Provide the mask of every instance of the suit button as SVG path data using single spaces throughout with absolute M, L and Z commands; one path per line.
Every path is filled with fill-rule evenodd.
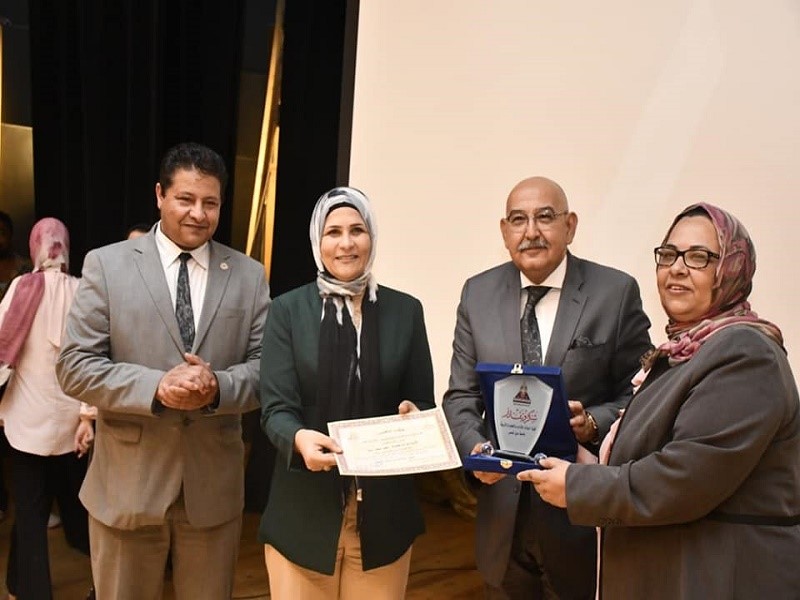
M 182 422 L 185 427 L 191 425 L 192 421 L 188 416 L 185 416 Z
M 515 493 L 519 493 L 520 491 L 520 485 L 518 484 L 516 484 L 513 489 L 514 494 Z

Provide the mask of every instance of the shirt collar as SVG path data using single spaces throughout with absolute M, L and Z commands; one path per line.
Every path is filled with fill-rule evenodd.
M 160 221 L 156 224 L 155 233 L 156 243 L 163 266 L 165 269 L 178 260 L 178 256 L 185 251 L 178 246 L 161 231 Z M 203 269 L 208 270 L 210 251 L 209 242 L 205 242 L 199 247 L 189 251 L 192 257 Z
M 556 289 L 561 289 L 563 286 L 566 274 L 567 262 L 567 253 L 556 268 L 544 281 L 539 284 L 534 284 L 525 274 L 520 271 L 520 278 L 521 288 L 524 289 L 529 286 L 545 286 Z

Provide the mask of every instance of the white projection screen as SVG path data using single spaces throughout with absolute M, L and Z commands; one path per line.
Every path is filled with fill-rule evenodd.
M 456 307 L 465 278 L 508 259 L 498 228 L 508 191 L 517 181 L 531 175 L 546 175 L 562 184 L 579 221 L 573 253 L 620 268 L 638 278 L 654 342 L 663 342 L 666 321 L 656 293 L 652 248 L 659 243 L 673 216 L 685 205 L 705 199 L 737 214 L 749 230 L 759 255 L 752 302 L 755 311 L 782 327 L 795 374 L 800 366 L 799 265 L 795 259 L 800 223 L 797 195 L 800 188 L 800 2 L 796 0 L 673 0 L 669 2 L 510 0 L 360 0 L 350 182 L 374 200 L 379 230 L 376 272 L 380 283 L 412 293 L 423 301 L 434 362 L 437 399 L 446 390 Z

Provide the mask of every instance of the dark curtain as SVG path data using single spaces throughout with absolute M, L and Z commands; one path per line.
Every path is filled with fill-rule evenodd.
M 358 6 L 358 0 L 287 0 L 284 27 L 285 31 L 280 120 L 281 124 L 275 222 L 270 284 L 273 297 L 312 281 L 316 273 L 307 232 L 313 206 L 319 196 L 330 188 L 348 184 Z M 259 426 L 257 413 L 245 416 L 244 427 L 251 432 L 252 449 L 246 472 L 246 508 L 257 512 L 263 510 L 267 500 L 275 453 Z
M 167 148 L 181 141 L 196 141 L 214 148 L 232 167 L 235 154 L 235 122 L 241 54 L 242 0 L 30 0 L 30 18 L 36 217 L 55 216 L 66 222 L 71 234 L 71 271 L 79 274 L 87 250 L 122 239 L 129 225 L 139 222 L 153 223 L 158 216 L 154 190 L 160 158 Z M 230 238 L 230 203 L 224 203 L 216 239 L 226 244 Z
M 243 19 L 262 12 L 251 5 L 262 0 L 30 0 L 30 16 L 36 217 L 54 216 L 63 220 L 71 232 L 71 271 L 79 275 L 86 251 L 122 239 L 130 224 L 158 220 L 154 188 L 161 156 L 168 147 L 183 140 L 204 143 L 220 153 L 231 170 L 235 162 L 237 105 L 242 56 L 258 54 L 250 45 L 269 45 L 269 21 L 262 29 Z M 316 274 L 308 238 L 308 224 L 314 203 L 325 190 L 348 182 L 358 0 L 286 0 L 279 164 L 271 285 L 273 297 L 312 280 Z M 245 416 L 246 437 L 253 443 L 246 473 L 246 504 L 251 511 L 264 509 L 274 453 L 259 427 L 257 412 Z M 228 244 L 231 237 L 231 202 L 224 203 L 215 239 Z
M 274 296 L 314 280 L 316 273 L 308 233 L 308 227 L 313 207 L 320 195 L 335 186 L 348 184 L 357 22 L 358 18 L 358 0 L 288 0 L 286 8 L 284 53 L 280 124 L 281 124 L 273 253 L 270 283 Z

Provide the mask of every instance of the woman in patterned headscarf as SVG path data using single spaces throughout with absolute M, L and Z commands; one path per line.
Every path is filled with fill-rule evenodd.
M 85 554 L 89 553 L 87 514 L 77 496 L 86 468 L 86 460 L 78 446 L 92 437 L 91 420 L 80 418 L 80 403 L 63 394 L 56 380 L 55 365 L 60 349 L 65 319 L 79 281 L 68 274 L 69 236 L 65 226 L 58 219 L 46 218 L 35 223 L 30 236 L 30 253 L 35 270 L 14 280 L 0 306 L 0 371 L 10 378 L 0 406 L 0 413 L 11 449 L 11 486 L 16 501 L 6 582 L 9 592 L 20 598 L 50 598 L 51 592 L 47 535 L 47 525 L 54 496 L 58 501 L 64 532 L 69 544 Z
M 543 472 L 519 474 L 522 480 L 531 481 L 546 501 L 566 508 L 573 523 L 601 526 L 600 598 L 692 599 L 709 598 L 797 598 L 800 586 L 800 440 L 800 401 L 778 327 L 756 316 L 748 302 L 755 266 L 755 251 L 746 230 L 736 218 L 714 205 L 702 203 L 690 206 L 679 214 L 655 253 L 659 296 L 670 321 L 666 329 L 670 339 L 645 357 L 637 391 L 622 418 L 605 465 L 574 464 L 547 458 Z
M 261 371 L 262 426 L 278 451 L 269 499 L 258 534 L 264 543 L 272 599 L 404 598 L 413 539 L 425 529 L 410 476 L 357 478 L 339 475 L 334 456 L 341 449 L 326 433 L 330 421 L 410 412 L 434 406 L 431 360 L 421 303 L 413 297 L 377 284 L 371 270 L 376 251 L 377 231 L 368 199 L 359 190 L 345 187 L 330 190 L 318 200 L 310 222 L 311 245 L 318 271 L 316 281 L 274 299 L 265 325 Z

